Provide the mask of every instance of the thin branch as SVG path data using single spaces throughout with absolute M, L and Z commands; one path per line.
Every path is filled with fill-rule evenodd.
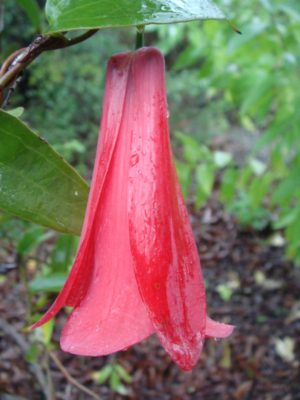
M 97 400 L 101 400 L 101 399 L 97 394 L 81 384 L 73 377 L 72 377 L 66 369 L 58 358 L 54 353 L 50 351 L 49 354 L 50 357 L 69 383 L 76 387 L 83 392 L 91 396 L 92 397 Z
M 90 30 L 79 36 L 72 39 L 69 39 L 68 42 L 65 47 L 69 47 L 77 44 L 86 40 L 94 35 L 98 30 L 99 29 L 92 29 L 94 30 Z
M 26 48 L 17 50 L 6 59 L 3 64 L 0 71 L 0 105 L 3 103 L 3 91 L 13 84 L 13 83 L 28 65 L 39 56 L 42 52 L 47 51 L 60 49 L 72 46 L 84 41 L 94 35 L 99 30 L 94 29 L 88 31 L 77 37 L 70 39 L 66 38 L 63 34 L 59 34 L 44 36 L 40 35 L 28 46 Z
M 3 63 L 0 70 L 0 77 L 4 75 L 4 74 L 8 69 L 9 67 L 18 55 L 22 53 L 27 48 L 21 48 L 12 53 Z
M 136 38 L 136 47 L 134 48 L 138 49 L 144 46 L 144 26 L 139 26 L 137 27 Z

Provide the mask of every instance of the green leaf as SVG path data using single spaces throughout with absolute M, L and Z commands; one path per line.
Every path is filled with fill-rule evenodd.
M 262 176 L 254 177 L 248 189 L 249 202 L 251 207 L 254 208 L 259 207 L 259 206 L 263 201 L 263 200 L 269 191 L 272 181 L 273 178 L 271 173 L 267 173 Z
M 286 237 L 288 242 L 288 246 L 287 253 L 289 257 L 297 257 L 297 254 L 300 253 L 300 245 L 299 241 L 300 231 L 300 213 L 299 213 L 296 219 L 291 223 L 289 225 L 286 230 Z
M 37 355 L 37 356 L 40 355 L 40 344 L 43 344 L 46 348 L 51 349 L 51 341 L 55 324 L 55 319 L 52 319 L 46 323 L 42 326 L 32 332 L 32 344 L 35 345 L 39 346 L 39 351 Z M 31 353 L 27 354 L 26 360 L 30 362 L 37 362 L 37 358 L 34 358 L 35 354 L 30 351 L 30 352 Z M 35 322 L 39 320 L 40 319 L 42 315 L 40 314 L 35 314 L 33 317 L 31 322 Z
M 126 371 L 124 367 L 119 364 L 116 364 L 115 367 L 115 369 L 119 375 L 121 379 L 127 383 L 131 383 L 132 381 L 132 379 L 128 372 Z
M 93 373 L 92 376 L 93 380 L 99 384 L 102 384 L 108 380 L 111 375 L 113 371 L 113 366 L 112 364 L 108 364 L 108 365 L 104 367 L 99 371 Z
M 24 108 L 22 107 L 18 107 L 10 110 L 7 110 L 7 114 L 8 113 L 18 118 L 21 117 L 24 112 Z
M 123 387 L 119 376 L 115 369 L 113 369 L 113 370 L 110 377 L 109 381 L 110 387 L 112 391 L 118 392 L 120 387 Z
M 41 22 L 41 11 L 36 0 L 17 0 L 17 1 L 19 5 L 26 13 L 32 24 L 37 30 L 40 28 Z
M 55 246 L 51 254 L 50 263 L 49 265 L 52 273 L 54 272 L 61 273 L 67 273 L 69 268 L 72 263 L 77 245 L 77 237 L 69 235 L 60 235 L 56 241 Z
M 274 191 L 272 197 L 272 202 L 276 204 L 277 203 L 278 203 L 282 206 L 284 206 L 290 203 L 291 201 L 295 196 L 300 186 L 300 176 L 298 168 L 296 168 L 296 169 L 292 171 L 286 179 L 282 180 Z
M 0 209 L 27 220 L 67 233 L 80 234 L 88 192 L 88 185 L 67 162 L 62 159 L 59 154 L 55 152 L 47 142 L 37 135 L 26 125 L 18 119 L 0 109 Z
M 128 396 L 129 392 L 127 388 L 122 384 L 120 384 L 116 389 L 115 391 L 119 394 L 123 396 Z
M 189 135 L 180 132 L 176 132 L 176 138 L 182 143 L 183 147 L 183 154 L 184 158 L 188 163 L 191 167 L 199 162 L 210 161 L 212 160 L 212 154 L 206 146 L 198 144 L 197 140 Z
M 272 225 L 274 229 L 280 229 L 285 228 L 294 222 L 297 218 L 299 214 L 299 210 L 296 208 L 292 209 L 288 208 L 282 211 L 281 210 L 281 214 L 276 221 Z
M 200 164 L 196 169 L 195 174 L 197 186 L 195 204 L 197 208 L 201 207 L 206 201 L 211 194 L 213 187 L 215 175 L 215 168 L 214 164 Z
M 73 30 L 76 29 L 84 29 L 127 26 L 136 26 L 150 24 L 162 24 L 207 19 L 224 19 L 225 17 L 221 10 L 210 0 L 114 0 L 70 0 L 66 1 L 56 0 L 48 0 L 46 4 L 46 14 L 50 24 L 50 28 L 52 32 Z
M 54 328 L 54 319 L 53 319 L 49 321 L 39 328 L 41 329 L 43 333 L 42 340 L 45 345 L 45 346 L 49 346 L 49 345 L 51 342 L 51 340 Z
M 214 161 L 215 165 L 219 168 L 223 168 L 229 164 L 232 160 L 232 154 L 228 152 L 220 151 L 215 151 L 213 154 Z
M 257 110 L 261 111 L 264 103 L 268 108 L 273 98 L 273 91 L 272 91 L 274 84 L 274 76 L 265 71 L 259 71 L 257 74 L 251 71 L 250 75 L 245 76 L 247 89 L 244 93 L 244 99 L 240 110 L 241 114 L 253 113 L 255 114 Z
M 29 253 L 36 247 L 44 240 L 48 237 L 45 233 L 45 228 L 43 228 L 39 226 L 33 226 L 28 230 L 24 233 L 20 241 L 18 242 L 17 247 L 17 254 L 21 255 L 25 255 Z
M 219 284 L 216 288 L 217 291 L 220 297 L 223 301 L 229 301 L 232 296 L 233 292 L 232 288 L 227 284 L 225 283 L 223 284 Z
M 214 165 L 210 164 L 201 164 L 203 165 L 199 165 L 196 169 L 196 175 L 197 185 L 201 187 L 204 193 L 208 196 L 210 195 L 213 187 L 214 179 L 214 175 L 215 169 Z
M 58 293 L 64 284 L 67 277 L 67 274 L 51 274 L 53 275 L 44 276 L 40 276 L 33 279 L 30 283 L 29 287 L 31 292 L 41 292 Z
M 293 3 L 287 4 L 282 4 L 279 6 L 280 10 L 284 12 L 292 18 L 290 19 L 294 19 L 296 21 L 300 22 L 300 12 L 299 3 L 297 2 L 296 1 L 294 5 Z
M 249 165 L 251 169 L 255 175 L 260 176 L 265 172 L 266 168 L 266 164 L 259 160 L 254 158 L 251 158 L 249 161 Z
M 234 198 L 235 194 L 237 188 L 238 172 L 235 168 L 230 168 L 225 171 L 225 172 L 222 177 L 222 181 L 220 191 L 220 199 L 226 204 L 228 204 L 232 202 Z
M 185 163 L 180 162 L 176 160 L 176 168 L 179 179 L 180 180 L 181 188 L 184 198 L 187 199 L 192 181 L 192 169 L 190 165 Z
M 39 348 L 38 343 L 34 342 L 35 343 L 31 343 L 28 349 L 25 354 L 25 360 L 28 362 L 32 363 L 36 363 L 38 359 L 40 353 L 40 349 Z

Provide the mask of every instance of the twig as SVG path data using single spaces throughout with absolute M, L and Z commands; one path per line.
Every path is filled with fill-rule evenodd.
M 79 389 L 92 397 L 97 400 L 101 399 L 97 394 L 81 384 L 73 377 L 72 377 L 66 369 L 58 358 L 54 353 L 50 351 L 49 354 L 50 357 L 69 383 L 70 383 Z
M 50 360 L 49 351 L 46 348 L 45 357 L 46 355 L 45 364 L 46 376 L 47 384 L 52 395 L 54 400 L 57 398 L 51 374 L 50 365 Z
M 252 382 L 251 387 L 245 399 L 246 400 L 252 400 L 254 397 L 254 393 L 256 389 L 257 383 L 257 379 L 255 378 Z
M 77 44 L 86 40 L 95 34 L 98 30 L 99 29 L 92 29 L 94 30 L 89 30 L 81 35 L 78 36 L 72 39 L 69 39 L 68 41 L 64 47 L 69 47 Z
M 22 53 L 27 48 L 21 48 L 12 53 L 3 63 L 0 70 L 0 77 L 4 75 L 4 74 L 8 69 L 9 67 L 18 55 Z
M 0 319 L 0 328 L 6 335 L 14 340 L 19 347 L 24 356 L 28 351 L 29 345 L 21 334 L 17 332 L 17 330 L 11 325 L 1 318 Z M 29 363 L 29 368 L 33 376 L 34 375 L 38 382 L 45 395 L 47 400 L 53 400 L 53 397 L 47 385 L 46 380 L 44 374 L 42 370 L 37 364 Z
M 142 25 L 137 27 L 136 38 L 136 47 L 134 48 L 138 49 L 144 46 L 144 26 Z
M 0 71 L 0 102 L 3 103 L 3 91 L 11 85 L 15 81 L 25 68 L 43 52 L 46 51 L 61 49 L 75 45 L 91 37 L 99 30 L 94 29 L 86 32 L 72 39 L 69 39 L 62 34 L 56 34 L 45 36 L 40 35 L 28 46 L 26 48 L 17 50 L 6 59 L 3 64 Z
M 19 268 L 19 273 L 21 281 L 25 289 L 26 297 L 26 319 L 29 319 L 31 314 L 32 308 L 32 298 L 29 286 L 28 278 L 25 260 L 24 259 L 21 254 L 17 254 L 16 258 L 16 262 Z

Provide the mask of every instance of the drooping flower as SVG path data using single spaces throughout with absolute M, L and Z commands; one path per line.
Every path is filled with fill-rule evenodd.
M 60 342 L 62 349 L 73 354 L 97 356 L 104 355 L 124 349 L 155 333 L 170 356 L 182 369 L 189 370 L 197 363 L 206 337 L 226 337 L 233 331 L 232 326 L 216 322 L 206 317 L 206 298 L 199 259 L 188 216 L 173 163 L 169 134 L 167 104 L 164 73 L 164 60 L 162 54 L 154 48 L 143 48 L 134 52 L 113 56 L 108 63 L 102 119 L 95 163 L 88 203 L 78 251 L 67 281 L 52 306 L 34 327 L 40 326 L 52 318 L 63 306 L 68 305 L 74 308 L 62 332 Z

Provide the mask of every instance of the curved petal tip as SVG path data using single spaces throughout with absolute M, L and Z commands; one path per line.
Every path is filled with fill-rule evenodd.
M 191 342 L 187 340 L 183 341 L 179 344 L 173 343 L 166 338 L 162 336 L 157 332 L 161 343 L 174 362 L 178 365 L 178 367 L 185 371 L 189 371 L 193 369 L 199 360 L 201 353 L 203 349 L 204 341 L 204 336 L 200 334 L 193 338 L 193 346 L 191 346 Z
M 206 324 L 206 329 L 205 333 L 206 337 L 219 338 L 224 338 L 230 336 L 235 328 L 235 326 L 218 322 L 211 319 L 212 318 L 207 317 Z

